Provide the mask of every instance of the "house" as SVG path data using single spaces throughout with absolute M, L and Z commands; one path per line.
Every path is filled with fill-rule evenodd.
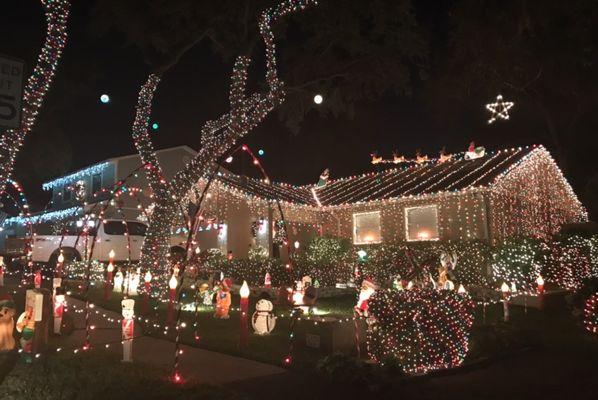
M 315 235 L 330 235 L 346 238 L 356 245 L 371 245 L 395 242 L 482 240 L 492 243 L 507 237 L 526 236 L 546 238 L 558 231 L 563 224 L 588 221 L 585 210 L 549 153 L 542 145 L 473 154 L 466 152 L 436 159 L 395 160 L 387 170 L 376 164 L 378 171 L 332 180 L 323 175 L 318 184 L 298 186 L 255 179 L 235 174 L 217 165 L 213 172 L 199 180 L 188 197 L 189 202 L 197 204 L 202 198 L 201 211 L 197 215 L 195 239 L 202 250 L 216 248 L 234 257 L 246 258 L 253 249 L 263 249 L 272 257 L 286 259 L 290 252 L 301 252 Z M 34 222 L 38 233 L 52 225 L 42 223 L 76 218 L 107 207 L 104 216 L 108 218 L 147 219 L 145 214 L 153 201 L 138 154 L 105 160 L 43 184 L 43 188 L 52 191 L 52 203 L 45 212 L 26 217 L 6 218 L 0 236 L 0 251 L 3 242 L 2 237 L 23 237 L 26 233 L 26 221 Z M 170 178 L 197 154 L 187 145 L 156 151 L 166 177 Z M 109 190 L 119 186 L 116 196 L 109 201 Z
M 5 218 L 0 235 L 0 254 L 6 254 L 6 238 L 24 238 L 28 232 L 28 222 L 34 223 L 37 234 L 54 234 L 53 222 L 77 219 L 87 213 L 97 213 L 105 207 L 104 217 L 109 218 L 142 219 L 144 211 L 151 203 L 151 195 L 139 155 L 134 154 L 107 159 L 44 183 L 43 189 L 51 192 L 51 200 L 43 212 L 35 213 L 29 216 L 18 216 Z M 188 146 L 180 146 L 155 151 L 166 177 L 170 178 L 194 157 L 197 153 Z M 111 191 L 119 186 L 117 194 L 105 208 L 106 203 L 111 197 Z M 124 181 L 122 185 L 117 184 Z
M 239 176 L 221 169 L 213 176 L 200 180 L 196 189 L 205 193 L 197 238 L 201 248 L 215 247 L 231 252 L 234 257 L 247 257 L 249 250 L 261 245 L 272 256 L 286 258 L 288 251 L 302 251 L 314 235 L 328 234 L 349 239 L 356 245 L 395 242 L 482 240 L 492 243 L 507 237 L 520 236 L 547 237 L 557 232 L 563 224 L 586 221 L 588 215 L 548 151 L 541 145 L 472 154 L 465 153 L 424 161 L 393 164 L 392 168 L 333 180 L 322 179 L 318 185 L 296 186 Z M 284 219 L 288 236 L 285 240 L 280 222 Z

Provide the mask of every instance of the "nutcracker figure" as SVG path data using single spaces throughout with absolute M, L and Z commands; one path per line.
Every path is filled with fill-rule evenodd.
M 134 333 L 134 307 L 135 301 L 132 299 L 125 299 L 121 301 L 122 311 L 122 333 L 123 355 L 122 362 L 132 362 L 132 356 Z

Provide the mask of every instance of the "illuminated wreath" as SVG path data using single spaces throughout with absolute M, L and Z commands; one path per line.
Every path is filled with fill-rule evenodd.
M 584 313 L 584 324 L 587 330 L 592 333 L 598 334 L 598 292 L 589 297 L 585 304 Z
M 468 351 L 469 336 L 473 321 L 473 303 L 467 295 L 462 295 L 449 290 L 417 289 L 419 290 L 399 291 L 390 290 L 378 291 L 369 301 L 369 311 L 376 321 L 370 326 L 367 337 L 368 351 L 371 357 L 378 363 L 390 358 L 396 359 L 405 373 L 411 374 L 426 373 L 430 371 L 457 367 L 462 363 Z

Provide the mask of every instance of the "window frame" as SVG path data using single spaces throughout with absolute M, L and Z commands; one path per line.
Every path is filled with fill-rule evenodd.
M 412 242 L 417 242 L 440 241 L 440 229 L 438 213 L 438 204 L 428 204 L 428 205 L 405 207 L 404 210 L 405 239 L 405 241 Z M 411 239 L 409 235 L 409 211 L 416 209 L 425 209 L 430 208 L 434 210 L 436 225 L 436 230 L 437 236 L 426 239 L 421 238 Z
M 381 212 L 380 210 L 375 210 L 377 211 L 356 212 L 352 214 L 353 225 L 352 229 L 353 243 L 355 245 L 359 245 L 378 244 L 382 243 L 383 239 L 382 233 Z M 366 241 L 362 241 L 358 242 L 357 239 L 357 227 L 356 220 L 357 222 L 357 217 L 366 215 L 370 215 L 374 214 L 378 215 L 378 219 L 379 221 L 378 225 L 379 231 L 379 240 L 370 242 Z
M 99 173 L 92 174 L 91 177 L 91 191 L 90 195 L 93 197 L 96 193 L 100 192 L 103 187 L 103 179 L 102 172 L 97 172 Z M 96 189 L 98 190 L 94 190 L 94 177 L 97 177 L 95 176 L 99 176 L 99 188 Z

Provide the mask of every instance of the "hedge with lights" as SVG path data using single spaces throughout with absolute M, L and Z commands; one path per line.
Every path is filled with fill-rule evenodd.
M 595 293 L 587 299 L 584 309 L 584 325 L 587 330 L 592 333 L 598 334 L 598 293 Z
M 318 237 L 313 238 L 307 248 L 306 252 L 293 256 L 293 262 L 294 272 L 297 277 L 308 275 L 313 279 L 317 279 L 322 286 L 333 286 L 337 283 L 346 283 L 351 279 L 353 270 L 351 261 L 355 253 L 351 253 L 351 245 L 347 239 L 328 236 Z
M 492 266 L 493 278 L 496 284 L 500 285 L 502 282 L 515 283 L 518 289 L 530 290 L 536 287 L 535 281 L 542 272 L 542 266 L 544 262 L 546 253 L 548 249 L 545 243 L 537 239 L 525 238 L 511 238 L 503 241 L 494 248 L 492 258 Z
M 367 342 L 369 355 L 379 363 L 392 358 L 397 360 L 402 370 L 408 374 L 426 373 L 431 371 L 452 368 L 461 365 L 468 352 L 469 337 L 473 321 L 473 303 L 468 296 L 459 294 L 454 291 L 427 289 L 405 291 L 379 290 L 369 301 L 369 310 L 375 321 L 368 331 Z
M 597 237 L 587 238 L 575 235 L 567 235 L 550 243 L 550 252 L 547 257 L 545 274 L 549 280 L 561 287 L 573 290 L 577 290 L 581 287 L 584 280 L 589 278 L 598 276 L 598 262 L 596 245 L 598 244 Z

